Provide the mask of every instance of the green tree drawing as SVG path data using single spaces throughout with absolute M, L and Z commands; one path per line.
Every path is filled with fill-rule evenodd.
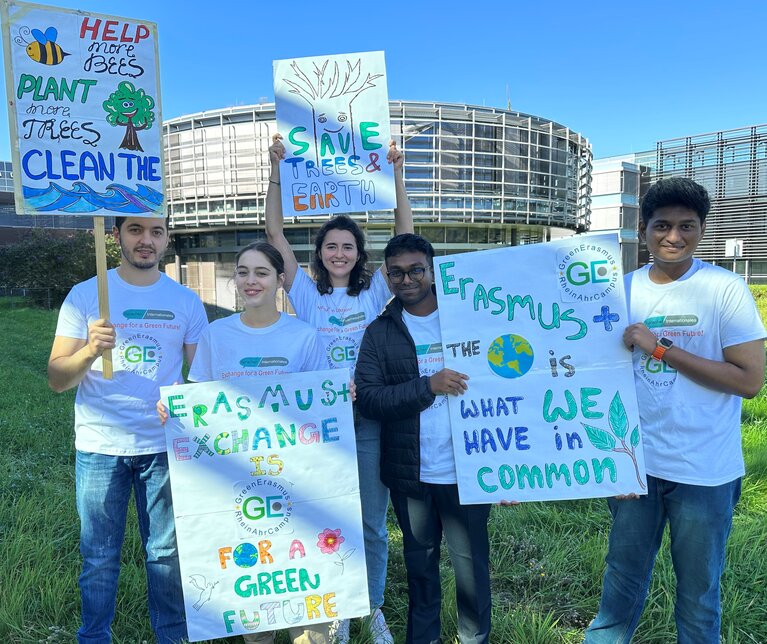
M 117 88 L 102 105 L 107 113 L 106 120 L 113 126 L 121 126 L 127 129 L 119 148 L 137 151 L 143 151 L 138 139 L 137 131 L 151 128 L 155 115 L 153 111 L 155 100 L 141 88 L 137 89 L 132 83 L 124 81 L 119 83 Z
M 610 404 L 608 419 L 611 431 L 604 430 L 587 424 L 581 423 L 587 433 L 589 440 L 597 449 L 627 454 L 631 458 L 634 465 L 637 479 L 642 489 L 647 489 L 641 478 L 636 457 L 636 448 L 639 443 L 639 433 L 638 424 L 634 427 L 629 436 L 629 443 L 625 442 L 628 433 L 629 423 L 625 408 L 620 395 L 617 391 Z

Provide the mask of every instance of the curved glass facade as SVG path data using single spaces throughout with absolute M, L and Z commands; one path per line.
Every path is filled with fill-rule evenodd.
M 405 155 L 404 176 L 417 231 L 433 243 L 438 254 L 544 241 L 589 229 L 592 151 L 587 139 L 566 127 L 543 118 L 500 109 L 452 104 L 390 101 L 392 134 Z M 164 139 L 169 212 L 176 245 L 176 270 L 187 272 L 177 276 L 211 302 L 209 287 L 196 283 L 194 263 L 216 262 L 215 274 L 229 271 L 235 249 L 263 236 L 263 214 L 269 171 L 268 147 L 277 128 L 273 103 L 216 110 L 181 117 L 164 122 Z M 380 260 L 383 247 L 393 233 L 393 213 L 354 213 L 365 229 L 373 260 Z M 313 233 L 325 218 L 301 218 L 286 221 L 286 234 L 302 264 L 310 260 Z

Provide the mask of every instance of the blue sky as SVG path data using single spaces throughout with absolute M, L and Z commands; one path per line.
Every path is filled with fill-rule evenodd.
M 731 0 L 724 2 L 675 0 L 630 2 L 514 1 L 477 2 L 394 0 L 387 3 L 320 3 L 297 0 L 274 2 L 147 0 L 82 0 L 75 2 L 53 1 L 49 4 L 158 22 L 164 118 L 273 98 L 272 59 L 384 49 L 386 56 L 390 99 L 450 102 L 505 107 L 509 98 L 513 110 L 553 119 L 590 139 L 595 158 L 654 148 L 656 140 L 767 123 L 767 3 L 757 0 Z M 0 159 L 10 159 L 7 110 L 4 102 L 0 119 Z

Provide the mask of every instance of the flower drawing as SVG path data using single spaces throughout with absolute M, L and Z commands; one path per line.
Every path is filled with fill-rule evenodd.
M 322 554 L 334 554 L 340 559 L 335 564 L 341 566 L 341 574 L 343 574 L 345 560 L 355 552 L 355 547 L 342 554 L 338 552 L 341 545 L 345 540 L 345 537 L 341 536 L 341 529 L 335 529 L 325 528 L 318 536 L 317 546 Z
M 317 545 L 323 554 L 331 554 L 337 552 L 340 546 L 346 539 L 341 535 L 341 529 L 332 530 L 334 529 L 325 528 L 318 536 L 318 541 Z

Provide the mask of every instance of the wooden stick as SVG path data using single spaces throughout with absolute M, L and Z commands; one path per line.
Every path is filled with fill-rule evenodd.
M 105 233 L 105 224 L 103 216 L 94 216 L 94 223 L 95 248 L 96 258 L 97 281 L 99 312 L 99 317 L 109 321 L 110 315 L 108 293 L 106 252 Z M 112 353 L 111 350 L 105 350 L 102 355 L 102 371 L 104 379 L 112 379 L 113 375 Z

